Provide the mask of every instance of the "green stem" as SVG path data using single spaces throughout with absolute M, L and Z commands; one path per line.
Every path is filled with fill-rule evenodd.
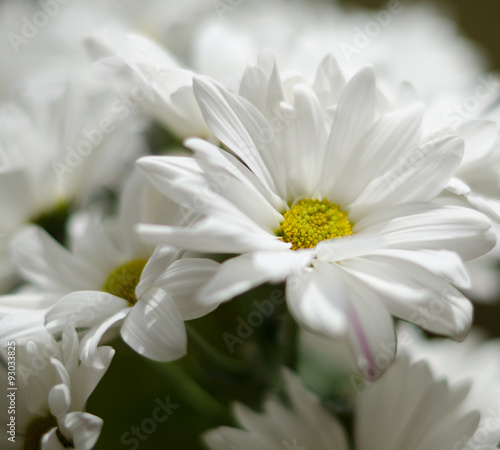
M 150 362 L 150 364 L 154 364 L 155 368 L 159 369 L 166 378 L 167 383 L 176 391 L 190 407 L 206 419 L 216 425 L 227 424 L 232 424 L 233 422 L 227 408 L 205 390 L 185 371 L 176 363 L 166 363 L 162 364 Z
M 193 345 L 201 355 L 225 373 L 227 373 L 241 377 L 248 377 L 250 373 L 250 367 L 247 362 L 230 357 L 224 354 L 219 350 L 213 346 L 190 324 L 185 323 L 189 339 L 189 343 Z

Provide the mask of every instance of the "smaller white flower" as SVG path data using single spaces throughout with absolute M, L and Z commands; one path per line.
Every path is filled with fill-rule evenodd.
M 321 404 L 317 397 L 302 386 L 298 378 L 288 371 L 283 369 L 283 376 L 290 405 L 285 405 L 275 394 L 270 394 L 264 402 L 264 409 L 262 413 L 258 413 L 239 403 L 234 404 L 234 413 L 237 420 L 243 429 L 237 429 L 223 426 L 208 432 L 203 436 L 204 441 L 211 450 L 234 450 L 259 448 L 265 450 L 297 450 L 310 449 L 321 450 L 325 449 L 345 450 L 349 448 L 347 444 L 346 436 L 341 425 Z
M 144 139 L 140 134 L 144 123 L 130 114 L 126 119 L 118 117 L 112 107 L 113 98 L 101 92 L 96 93 L 72 81 L 40 83 L 38 90 L 18 104 L 12 103 L 0 105 L 0 207 L 0 292 L 5 292 L 13 285 L 14 269 L 8 254 L 8 246 L 13 237 L 29 223 L 37 223 L 48 228 L 54 223 L 63 222 L 71 210 L 84 204 L 103 187 L 113 188 L 117 186 L 126 165 L 144 151 Z
M 91 450 L 99 438 L 103 423 L 102 419 L 85 411 L 87 400 L 109 367 L 115 351 L 110 347 L 100 347 L 94 350 L 99 359 L 97 364 L 95 359 L 85 362 L 79 360 L 80 344 L 76 331 L 68 329 L 62 335 L 62 340 L 56 341 L 48 331 L 38 333 L 33 341 L 28 341 L 26 346 L 16 346 L 17 379 L 20 388 L 16 391 L 16 443 L 14 448 L 52 450 L 62 450 L 66 448 L 73 448 L 77 450 Z M 2 375 L 2 383 L 8 378 Z
M 473 328 L 463 342 L 459 344 L 446 339 L 437 338 L 427 339 L 415 328 L 408 324 L 401 324 L 398 330 L 398 336 L 404 336 L 403 342 L 410 342 L 410 346 L 406 344 L 402 350 L 407 353 L 412 361 L 418 361 L 425 360 L 436 377 L 445 377 L 453 383 L 470 384 L 470 391 L 461 408 L 465 410 L 478 409 L 481 413 L 481 421 L 478 431 L 475 436 L 477 443 L 481 443 L 482 435 L 486 430 L 491 437 L 495 437 L 500 443 L 500 339 L 487 340 L 485 335 L 479 330 Z
M 275 396 L 271 396 L 265 401 L 263 413 L 257 413 L 237 403 L 234 410 L 238 422 L 243 429 L 221 427 L 208 432 L 202 437 L 211 450 L 238 450 L 242 448 L 283 449 L 345 450 L 352 448 L 359 450 L 434 450 L 471 448 L 494 449 L 498 440 L 492 435 L 482 442 L 482 447 L 474 446 L 473 437 L 480 420 L 480 413 L 472 410 L 462 410 L 461 405 L 468 393 L 469 385 L 450 386 L 447 381 L 434 378 L 425 361 L 411 365 L 407 357 L 401 357 L 396 360 L 382 377 L 368 386 L 361 394 L 355 406 L 353 446 L 349 446 L 347 436 L 339 422 L 321 404 L 316 396 L 304 388 L 292 374 L 285 371 L 284 376 L 289 403 L 285 404 Z
M 148 217 L 157 223 L 182 223 L 187 217 L 177 205 L 170 204 L 162 198 L 160 204 L 153 200 L 160 197 L 152 192 L 146 196 L 148 189 L 153 190 L 142 177 L 134 176 L 128 182 L 122 196 L 119 216 L 114 220 L 99 222 L 84 214 L 73 221 L 70 249 L 64 248 L 39 227 L 29 227 L 18 235 L 12 245 L 13 260 L 24 278 L 29 281 L 31 287 L 17 294 L 0 297 L 0 341 L 11 339 L 25 339 L 46 325 L 54 333 L 68 326 L 88 329 L 82 343 L 82 359 L 93 358 L 92 352 L 108 329 L 119 326 L 123 338 L 134 350 L 151 359 L 165 361 L 179 358 L 186 353 L 187 337 L 184 322 L 206 314 L 216 308 L 200 304 L 193 294 L 213 276 L 219 265 L 213 260 L 189 257 L 181 251 L 171 247 L 161 246 L 154 250 L 154 246 L 144 244 L 135 232 L 135 227 L 141 218 Z

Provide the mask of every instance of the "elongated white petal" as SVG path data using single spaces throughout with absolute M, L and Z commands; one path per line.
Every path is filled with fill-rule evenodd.
M 380 301 L 384 303 L 389 311 L 395 316 L 417 324 L 423 328 L 433 332 L 446 335 L 458 340 L 463 339 L 470 327 L 472 319 L 472 303 L 457 290 L 437 276 L 412 262 L 386 255 L 352 259 L 343 263 L 344 267 L 362 283 L 371 290 L 380 296 Z
M 100 291 L 78 291 L 67 295 L 59 300 L 46 314 L 46 325 L 52 329 L 61 329 L 67 326 L 74 327 L 91 327 L 97 325 L 107 318 L 125 309 L 129 306 L 127 301 L 111 294 Z
M 422 106 L 417 104 L 396 112 L 384 115 L 371 127 L 358 144 L 353 149 L 343 171 L 339 175 L 330 191 L 322 192 L 324 196 L 345 206 L 352 204 L 367 185 L 377 177 L 382 175 L 394 165 L 394 161 L 404 154 L 414 145 L 418 142 L 421 133 L 422 111 Z
M 442 207 L 437 205 L 418 203 L 408 203 L 386 208 L 369 215 L 356 223 L 353 228 L 353 232 L 371 238 L 375 235 L 379 235 L 380 247 L 410 249 L 442 249 L 456 252 L 466 261 L 481 256 L 493 248 L 496 239 L 491 227 L 491 222 L 482 214 L 468 208 L 449 206 Z
M 355 221 L 359 218 L 379 209 L 404 202 L 421 201 L 432 201 L 446 186 L 448 182 L 460 164 L 463 152 L 463 141 L 454 137 L 444 138 L 429 142 L 415 148 L 388 171 L 372 181 L 349 207 L 350 213 Z
M 212 132 L 247 165 L 258 178 L 275 193 L 286 194 L 284 183 L 284 173 L 283 166 L 280 162 L 280 155 L 278 146 L 272 129 L 260 112 L 250 103 L 243 98 L 235 96 L 216 83 L 205 77 L 196 77 L 194 83 L 194 92 L 205 119 Z
M 282 252 L 255 252 L 230 259 L 222 264 L 220 269 L 198 294 L 199 301 L 211 305 L 217 305 L 266 282 L 277 283 L 283 281 L 292 273 L 308 266 L 314 257 L 314 252 L 303 251 L 299 252 L 284 251 Z
M 376 107 L 376 95 L 375 78 L 372 68 L 367 67 L 356 74 L 349 82 L 340 97 L 326 150 L 321 180 L 322 192 L 328 192 L 343 169 L 346 162 L 354 147 L 366 131 L 372 126 L 375 119 Z
M 187 351 L 187 335 L 182 316 L 177 306 L 170 296 L 162 289 L 154 287 L 144 293 L 125 320 L 121 330 L 121 336 L 135 351 L 151 359 L 159 361 L 169 361 L 177 359 L 185 355 Z
M 73 254 L 59 244 L 40 227 L 33 226 L 25 229 L 14 238 L 11 245 L 13 260 L 22 275 L 33 283 L 46 289 L 64 292 L 86 289 L 97 288 L 104 282 L 101 272 Z
M 249 229 L 249 224 L 241 224 L 235 221 L 230 222 L 212 217 L 208 217 L 187 228 L 172 227 L 141 224 L 138 228 L 139 232 L 145 240 L 154 243 L 175 246 L 188 250 L 199 251 L 210 253 L 242 253 L 254 250 L 261 250 L 278 251 L 287 249 L 292 246 L 283 242 L 278 238 L 257 228 Z

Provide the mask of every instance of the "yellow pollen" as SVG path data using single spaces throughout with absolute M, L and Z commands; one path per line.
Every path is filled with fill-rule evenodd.
M 137 301 L 135 290 L 140 280 L 142 272 L 147 262 L 147 259 L 136 259 L 128 262 L 118 267 L 111 272 L 102 289 L 103 291 L 127 300 L 132 307 Z
M 284 220 L 281 224 L 280 228 L 276 233 L 285 242 L 292 243 L 292 250 L 311 248 L 317 245 L 320 241 L 350 235 L 352 234 L 352 228 L 353 224 L 348 220 L 348 213 L 343 211 L 339 205 L 331 203 L 327 199 L 319 200 L 305 199 L 300 201 L 284 214 Z

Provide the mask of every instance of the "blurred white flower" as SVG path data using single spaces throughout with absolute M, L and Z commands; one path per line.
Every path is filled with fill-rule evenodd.
M 186 142 L 195 157 L 145 157 L 138 164 L 163 194 L 205 216 L 190 227 L 140 226 L 141 235 L 152 242 L 178 246 L 193 251 L 241 254 L 226 261 L 199 296 L 208 305 L 216 305 L 265 282 L 287 282 L 287 301 L 291 312 L 304 327 L 329 336 L 348 338 L 357 363 L 370 379 L 381 374 L 374 361 L 382 346 L 393 346 L 395 338 L 391 315 L 419 323 L 428 330 L 463 339 L 472 321 L 472 304 L 453 286 L 466 287 L 470 283 L 462 261 L 482 255 L 495 244 L 488 218 L 471 209 L 450 206 L 442 207 L 431 203 L 447 184 L 461 161 L 464 143 L 454 136 L 422 141 L 420 104 L 392 107 L 376 87 L 372 69 L 363 69 L 346 84 L 332 57 L 325 57 L 311 86 L 298 77 L 281 80 L 270 55 L 263 55 L 258 66 L 247 68 L 237 96 L 204 76 L 195 78 L 194 92 L 205 119 L 214 134 L 229 151 L 195 138 Z
M 150 188 L 144 177 L 133 176 L 126 185 L 121 199 L 119 217 L 109 221 L 98 221 L 86 214 L 78 215 L 73 222 L 70 249 L 64 248 L 39 227 L 29 227 L 17 235 L 11 246 L 13 259 L 21 275 L 30 283 L 30 288 L 18 293 L 0 297 L 0 340 L 27 338 L 46 324 L 51 331 L 56 332 L 68 326 L 88 329 L 82 344 L 83 358 L 93 358 L 93 351 L 107 330 L 121 324 L 121 336 L 133 349 L 150 358 L 158 360 L 171 360 L 183 356 L 186 351 L 187 340 L 184 321 L 209 313 L 214 307 L 200 304 L 193 295 L 215 272 L 219 264 L 207 259 L 183 257 L 183 252 L 170 247 L 160 247 L 155 251 L 153 246 L 142 243 L 135 231 L 136 223 L 147 218 L 158 223 L 181 224 L 187 219 L 180 208 L 164 200 L 155 202 L 160 196 L 154 192 L 145 195 Z
M 112 96 L 92 93 L 75 83 L 68 81 L 63 83 L 57 82 L 39 85 L 37 90 L 17 104 L 10 102 L 0 106 L 0 190 L 9 195 L 2 195 L 0 201 L 0 292 L 9 288 L 14 274 L 7 252 L 7 247 L 11 239 L 29 222 L 41 223 L 62 222 L 72 209 L 82 206 L 103 187 L 117 187 L 121 181 L 120 176 L 136 157 L 144 153 L 144 139 L 141 135 L 144 125 L 131 110 L 119 109 L 119 105 Z
M 10 390 L 9 395 L 14 392 L 16 409 L 15 418 L 16 437 L 12 448 L 51 450 L 60 450 L 70 447 L 79 450 L 91 450 L 99 438 L 103 422 L 100 418 L 85 412 L 87 400 L 109 367 L 115 351 L 110 347 L 98 347 L 95 351 L 96 358 L 85 362 L 80 360 L 79 340 L 75 330 L 67 328 L 62 335 L 62 339 L 58 342 L 46 331 L 39 331 L 33 340 L 15 347 L 16 359 L 16 391 Z M 9 423 L 10 418 L 6 406 L 2 411 L 2 423 Z M 2 365 L 2 387 L 8 381 Z M 7 346 L 4 350 L 4 358 L 7 354 Z
M 283 372 L 289 404 L 270 394 L 264 403 L 264 412 L 257 413 L 240 404 L 235 404 L 234 413 L 242 429 L 222 427 L 207 432 L 202 438 L 211 450 L 235 450 L 243 448 L 286 449 L 345 450 L 349 448 L 360 450 L 399 450 L 403 448 L 409 450 L 435 450 L 463 448 L 480 448 L 484 450 L 494 449 L 498 440 L 491 435 L 478 446 L 472 436 L 478 428 L 480 413 L 469 409 L 461 409 L 461 405 L 467 395 L 469 386 L 450 386 L 446 380 L 435 379 L 424 361 L 411 365 L 406 357 L 397 359 L 383 377 L 368 386 L 359 397 L 354 412 L 354 445 L 350 447 L 347 442 L 347 436 L 339 422 L 321 404 L 318 398 L 302 386 L 297 378 L 287 371 Z
M 470 384 L 470 391 L 461 407 L 463 411 L 475 409 L 481 412 L 481 421 L 474 440 L 478 446 L 483 443 L 485 433 L 494 441 L 500 442 L 500 339 L 487 340 L 485 335 L 480 331 L 473 328 L 464 341 L 459 343 L 439 338 L 427 339 L 416 329 L 408 324 L 402 324 L 398 329 L 398 336 L 404 335 L 409 344 L 404 346 L 401 350 L 408 355 L 412 361 L 418 361 L 425 360 L 435 377 L 445 377 L 452 383 Z
M 345 433 L 340 423 L 321 405 L 320 401 L 315 395 L 304 388 L 297 377 L 287 370 L 283 370 L 282 373 L 289 404 L 285 404 L 275 395 L 269 394 L 264 402 L 264 410 L 260 414 L 239 403 L 234 404 L 234 413 L 238 422 L 243 429 L 222 427 L 209 431 L 203 435 L 203 440 L 210 450 L 233 450 L 258 448 L 263 450 L 282 449 L 348 450 L 348 446 Z

